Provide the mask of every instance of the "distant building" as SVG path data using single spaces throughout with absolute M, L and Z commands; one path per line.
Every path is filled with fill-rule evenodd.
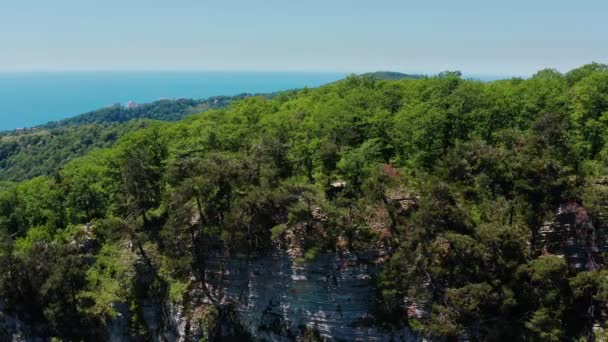
M 138 106 L 136 102 L 132 101 L 129 101 L 126 106 L 127 109 L 134 109 Z

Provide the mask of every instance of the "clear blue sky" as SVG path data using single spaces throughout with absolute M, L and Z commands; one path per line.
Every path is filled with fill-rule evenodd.
M 608 0 L 428 0 L 424 1 L 392 0 L 220 0 L 0 0 L 0 71 L 48 70 L 276 70 L 280 71 L 295 70 L 356 72 L 378 70 L 433 73 L 444 70 L 461 70 L 469 74 L 524 75 L 545 67 L 553 67 L 563 71 L 591 61 L 608 62 Z

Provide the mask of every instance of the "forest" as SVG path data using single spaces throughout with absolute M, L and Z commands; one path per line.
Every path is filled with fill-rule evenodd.
M 30 327 L 33 335 L 72 341 L 107 340 L 110 322 L 126 314 L 131 339 L 142 342 L 156 338 L 143 309 L 152 301 L 162 309 L 168 303 L 180 304 L 187 317 L 200 317 L 202 341 L 257 339 L 244 327 L 227 330 L 224 322 L 235 320 L 232 303 L 213 282 L 210 258 L 219 254 L 236 259 L 253 259 L 275 253 L 287 253 L 296 265 L 309 263 L 327 252 L 356 255 L 366 251 L 378 251 L 380 271 L 372 280 L 378 294 L 369 324 L 388 330 L 406 328 L 429 340 L 456 340 L 462 336 L 481 341 L 605 341 L 608 337 L 608 270 L 605 266 L 608 202 L 608 66 L 594 63 L 563 73 L 547 68 L 526 79 L 517 78 L 488 82 L 464 79 L 459 72 L 444 72 L 435 76 L 390 80 L 354 75 L 326 86 L 277 93 L 273 97 L 253 96 L 173 122 L 129 121 L 128 127 L 110 123 L 101 134 L 93 123 L 65 127 L 59 146 L 79 146 L 85 138 L 104 141 L 69 159 L 57 148 L 40 155 L 40 161 L 6 172 L 7 138 L 0 145 L 0 176 L 13 182 L 0 182 L 0 318 L 9 316 Z M 584 265 L 573 268 L 565 257 L 544 243 L 544 227 L 567 205 L 579 207 L 576 218 L 594 225 L 593 237 L 576 235 L 587 245 Z M 322 340 L 326 337 L 307 330 L 295 340 Z M 194 322 L 189 322 L 185 333 L 194 336 Z M 12 333 L 0 325 L 0 339 Z

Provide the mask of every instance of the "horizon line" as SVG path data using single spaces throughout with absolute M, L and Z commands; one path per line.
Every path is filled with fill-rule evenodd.
M 318 70 L 310 69 L 290 69 L 280 70 L 274 69 L 266 70 L 244 69 L 201 69 L 197 68 L 187 69 L 176 68 L 142 69 L 125 69 L 121 68 L 113 69 L 106 69 L 102 68 L 96 69 L 82 68 L 84 69 L 36 69 L 4 70 L 0 69 L 0 74 L 45 74 L 90 73 L 194 73 L 250 73 L 254 74 L 269 73 L 277 74 L 300 73 L 319 74 L 356 75 L 379 72 L 395 72 L 409 75 L 424 76 L 432 77 L 446 71 L 454 71 L 461 72 L 463 78 L 493 78 L 498 79 L 521 78 L 531 77 L 535 73 L 499 73 L 469 72 L 457 69 L 448 69 L 439 71 L 429 72 L 404 71 L 387 68 L 383 68 L 375 70 L 361 71 Z

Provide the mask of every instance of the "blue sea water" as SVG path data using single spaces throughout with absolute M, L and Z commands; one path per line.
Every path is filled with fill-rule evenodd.
M 164 98 L 190 98 L 201 99 L 218 95 L 235 95 L 241 93 L 264 93 L 296 88 L 313 87 L 332 82 L 344 77 L 345 73 L 281 72 L 34 72 L 0 73 L 0 130 L 6 130 L 37 125 L 52 121 L 69 117 L 117 103 L 125 103 L 129 101 L 144 103 Z

